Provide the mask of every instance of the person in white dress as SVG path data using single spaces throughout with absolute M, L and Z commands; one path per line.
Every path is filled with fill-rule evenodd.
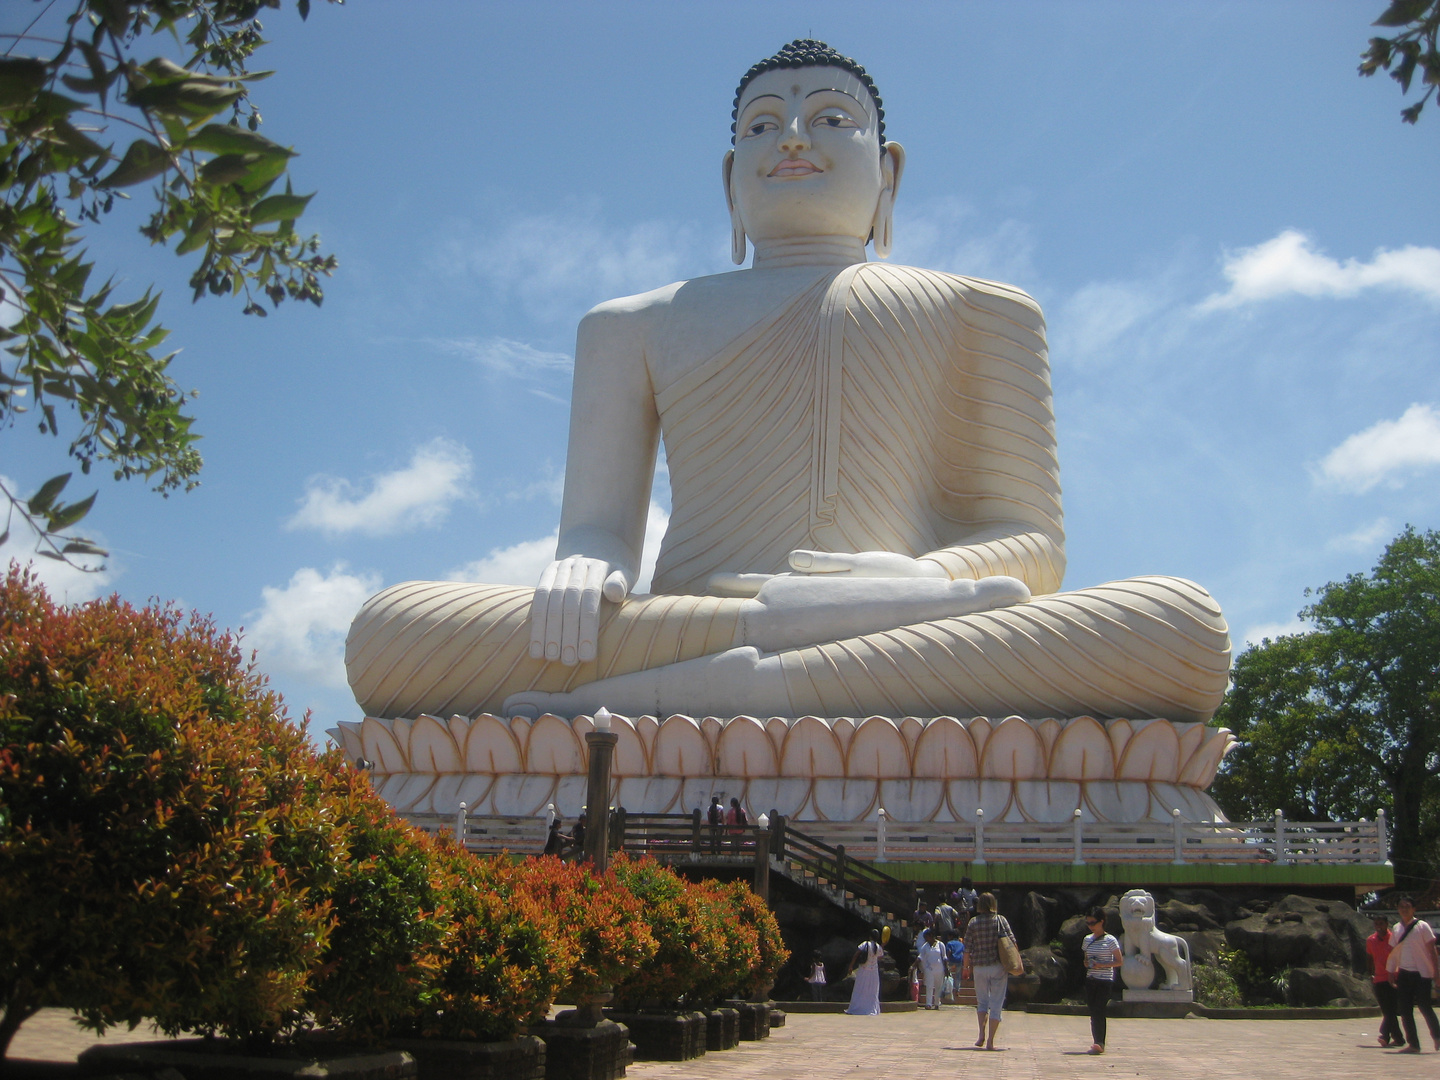
M 850 1015 L 861 1015 L 868 1016 L 879 1015 L 881 1011 L 879 1001 L 880 982 L 879 961 L 883 952 L 879 931 L 873 931 L 870 939 L 861 943 L 851 961 L 849 972 L 855 974 L 850 1004 L 846 1011 Z
M 947 964 L 945 946 L 940 942 L 936 932 L 928 928 L 921 930 L 917 950 L 916 965 L 923 981 L 924 1007 L 931 1010 L 939 1010 L 944 977 L 947 972 Z

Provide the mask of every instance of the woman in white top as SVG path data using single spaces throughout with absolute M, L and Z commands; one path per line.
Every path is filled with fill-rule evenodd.
M 879 995 L 880 985 L 879 960 L 883 951 L 880 941 L 880 931 L 872 931 L 871 939 L 861 943 L 851 961 L 850 970 L 855 975 L 850 1004 L 846 1011 L 850 1015 L 880 1015 Z
M 1420 1053 L 1421 1049 L 1413 1012 L 1417 1006 L 1425 1018 L 1436 1051 L 1440 1053 L 1440 1026 L 1431 1002 L 1433 980 L 1437 972 L 1436 934 L 1427 922 L 1417 919 L 1413 902 L 1409 896 L 1401 896 L 1397 903 L 1400 922 L 1391 932 L 1390 943 L 1392 949 L 1387 965 L 1391 981 L 1396 986 L 1397 1013 L 1403 1026 L 1407 1045 L 1400 1051 L 1404 1053 Z

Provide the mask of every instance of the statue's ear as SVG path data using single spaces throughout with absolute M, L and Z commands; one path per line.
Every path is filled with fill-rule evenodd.
M 722 177 L 727 207 L 730 217 L 732 232 L 732 248 L 731 253 L 732 261 L 737 265 L 743 265 L 746 257 L 746 237 L 743 224 L 733 190 L 732 177 L 735 154 L 732 148 L 726 152 L 722 161 Z
M 879 258 L 888 258 L 892 250 L 893 238 L 893 205 L 905 165 L 905 151 L 900 144 L 892 142 L 886 144 L 881 156 L 881 174 L 882 186 L 872 227 L 875 254 Z

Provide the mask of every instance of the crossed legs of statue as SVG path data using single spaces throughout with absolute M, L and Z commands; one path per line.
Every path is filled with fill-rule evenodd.
M 578 715 L 603 706 L 628 715 L 984 715 L 1165 717 L 1177 721 L 1208 719 L 1223 695 L 1228 672 L 1229 636 L 1218 607 L 1202 588 L 1182 579 L 1150 576 L 1031 599 L 963 615 L 932 616 L 911 624 L 811 645 L 781 645 L 786 629 L 761 626 L 747 600 L 705 596 L 643 596 L 604 606 L 596 661 L 571 667 L 529 657 L 530 588 L 438 582 L 405 582 L 375 596 L 357 616 L 347 643 L 347 666 L 357 699 L 367 714 L 381 716 L 524 711 Z

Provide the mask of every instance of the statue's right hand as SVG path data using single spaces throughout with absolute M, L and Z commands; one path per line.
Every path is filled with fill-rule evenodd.
M 625 571 L 604 560 L 577 555 L 553 561 L 543 573 L 532 602 L 530 656 L 535 659 L 557 660 L 567 666 L 593 661 L 597 651 L 600 601 L 602 597 L 618 602 L 628 595 L 631 584 Z

